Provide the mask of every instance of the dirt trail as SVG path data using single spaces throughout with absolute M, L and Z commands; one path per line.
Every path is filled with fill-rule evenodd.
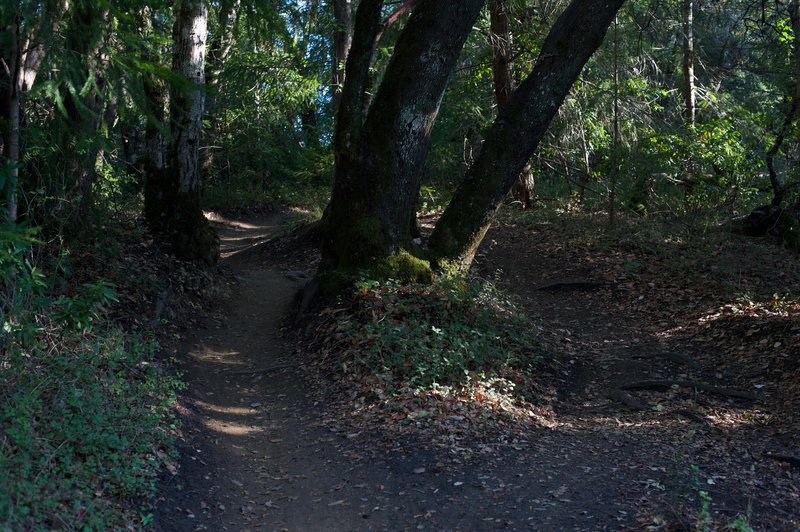
M 355 445 L 353 434 L 339 434 L 326 425 L 324 407 L 315 401 L 300 368 L 293 367 L 292 347 L 281 338 L 281 327 L 298 285 L 283 272 L 260 268 L 238 253 L 276 234 L 281 218 L 275 217 L 248 224 L 226 222 L 218 224 L 223 246 L 223 265 L 239 279 L 224 311 L 205 319 L 199 329 L 189 333 L 179 352 L 188 389 L 184 396 L 184 433 L 178 474 L 164 481 L 155 518 L 156 530 L 395 530 L 427 528 L 434 515 L 439 525 L 433 527 L 476 529 L 471 512 L 479 509 L 461 501 L 465 493 L 476 493 L 477 487 L 456 490 L 453 484 L 463 477 L 426 473 L 437 463 L 435 457 L 393 445 L 377 454 Z
M 223 311 L 209 317 L 183 343 L 178 357 L 185 362 L 184 433 L 179 472 L 163 483 L 155 523 L 156 530 L 603 530 L 640 529 L 691 521 L 691 515 L 656 515 L 654 508 L 680 508 L 687 498 L 698 498 L 698 482 L 714 499 L 713 512 L 731 521 L 750 504 L 774 516 L 789 529 L 797 522 L 796 476 L 788 467 L 777 472 L 782 498 L 770 498 L 776 486 L 764 486 L 762 475 L 775 479 L 777 464 L 757 459 L 747 443 L 738 444 L 735 432 L 721 433 L 674 418 L 656 420 L 619 415 L 619 405 L 610 405 L 602 389 L 613 374 L 614 347 L 631 346 L 635 335 L 618 336 L 623 329 L 579 293 L 566 302 L 552 299 L 553 310 L 572 326 L 584 326 L 581 340 L 589 355 L 566 380 L 584 380 L 564 393 L 557 427 L 532 426 L 521 438 L 483 442 L 471 460 L 443 449 L 428 450 L 409 441 L 387 441 L 383 435 L 341 427 L 318 398 L 292 354 L 294 347 L 281 337 L 281 327 L 298 285 L 294 275 L 268 268 L 246 256 L 246 250 L 276 234 L 281 219 L 276 216 L 246 223 L 217 221 L 223 242 L 223 266 L 239 280 Z M 744 471 L 748 486 L 733 485 L 725 477 L 733 469 Z M 548 320 L 548 299 L 540 298 L 539 312 Z

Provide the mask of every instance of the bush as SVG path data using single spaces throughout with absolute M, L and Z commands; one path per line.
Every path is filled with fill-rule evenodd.
M 466 384 L 473 379 L 501 376 L 518 382 L 543 364 L 545 351 L 537 329 L 515 305 L 492 285 L 483 281 L 445 280 L 430 286 L 388 284 L 383 286 L 367 281 L 360 283 L 359 302 L 363 331 L 357 326 L 344 327 L 353 341 L 363 337 L 366 341 L 354 351 L 354 362 L 364 371 L 382 376 L 386 380 L 421 388 L 431 387 L 434 383 L 446 386 Z

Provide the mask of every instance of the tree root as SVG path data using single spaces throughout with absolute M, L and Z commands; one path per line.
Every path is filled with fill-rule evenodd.
M 619 389 L 613 389 L 607 394 L 610 399 L 615 400 L 627 406 L 634 411 L 647 411 L 651 409 L 648 404 L 636 398 L 624 391 Z
M 659 352 L 652 354 L 633 355 L 631 358 L 638 359 L 647 359 L 662 358 L 679 365 L 684 365 L 691 368 L 696 368 L 700 365 L 690 357 L 680 353 L 663 351 L 665 352 Z
M 685 409 L 677 410 L 671 412 L 675 415 L 684 417 L 690 420 L 703 425 L 707 425 L 708 421 L 701 415 L 693 411 Z
M 753 394 L 746 392 L 724 388 L 696 381 L 686 380 L 646 380 L 620 385 L 619 388 L 623 390 L 652 389 L 667 388 L 678 385 L 677 386 L 693 388 L 710 393 L 751 401 L 759 401 L 759 398 Z
M 775 453 L 767 452 L 764 456 L 771 459 L 783 462 L 789 463 L 797 467 L 800 467 L 800 456 L 794 455 Z

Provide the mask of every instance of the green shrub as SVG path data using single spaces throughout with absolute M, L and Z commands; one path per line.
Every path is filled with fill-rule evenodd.
M 365 281 L 360 284 L 362 315 L 368 318 L 362 332 L 352 327 L 349 334 L 363 335 L 368 342 L 356 351 L 355 362 L 365 371 L 383 376 L 388 380 L 417 387 L 428 387 L 434 384 L 447 385 L 463 385 L 473 379 L 496 376 L 509 377 L 516 381 L 539 368 L 544 359 L 543 345 L 537 329 L 513 303 L 489 283 L 475 280 L 449 279 L 428 286 L 422 285 L 401 286 L 391 283 L 379 286 L 374 282 Z

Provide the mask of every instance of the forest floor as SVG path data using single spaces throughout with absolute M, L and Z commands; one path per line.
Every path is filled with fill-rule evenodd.
M 314 251 L 291 240 L 280 243 L 282 215 L 261 215 L 236 220 L 214 217 L 224 245 L 222 267 L 231 283 L 223 303 L 188 329 L 178 355 L 188 387 L 182 400 L 183 435 L 179 468 L 163 479 L 155 520 L 156 530 L 660 530 L 717 528 L 792 530 L 800 529 L 800 300 L 800 261 L 770 243 L 725 236 L 708 249 L 677 241 L 603 240 L 592 220 L 580 225 L 543 221 L 501 223 L 489 233 L 478 259 L 478 273 L 519 296 L 522 307 L 557 341 L 563 364 L 542 386 L 550 391 L 535 414 L 509 422 L 480 424 L 445 438 L 448 424 L 429 411 L 425 416 L 388 417 L 380 409 L 366 410 L 360 397 L 346 396 L 336 382 L 319 376 L 305 356 L 304 337 L 292 329 L 289 317 L 295 293 L 315 267 Z

